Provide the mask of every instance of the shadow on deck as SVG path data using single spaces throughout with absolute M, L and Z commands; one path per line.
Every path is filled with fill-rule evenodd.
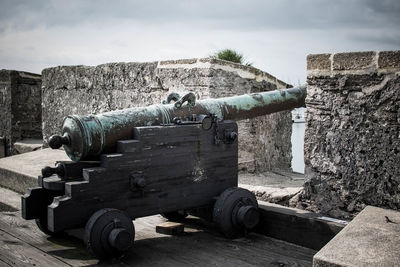
M 21 218 L 19 212 L 1 212 L 0 217 L 0 263 L 11 266 L 23 266 L 35 264 L 39 266 L 47 265 L 58 266 L 89 266 L 93 265 L 136 266 L 206 266 L 214 265 L 221 266 L 311 266 L 312 258 L 316 251 L 255 233 L 251 233 L 243 238 L 231 240 L 222 237 L 212 224 L 195 217 L 190 217 L 185 220 L 185 233 L 177 236 L 170 236 L 156 233 L 155 226 L 166 220 L 158 215 L 134 220 L 136 231 L 135 243 L 133 247 L 125 257 L 111 262 L 99 262 L 89 254 L 80 240 L 70 236 L 59 238 L 48 237 L 39 230 L 33 221 L 26 221 Z

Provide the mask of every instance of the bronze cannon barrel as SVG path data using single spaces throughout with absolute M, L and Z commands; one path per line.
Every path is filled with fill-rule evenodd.
M 173 104 L 158 104 L 145 107 L 131 108 L 103 113 L 96 115 L 80 116 L 74 115 L 68 116 L 64 119 L 62 131 L 62 136 L 52 136 L 49 141 L 50 148 L 58 148 L 63 145 L 68 156 L 74 161 L 78 161 L 93 158 L 103 153 L 111 152 L 115 151 L 116 144 L 118 140 L 122 140 L 131 139 L 133 134 L 133 127 L 166 124 L 172 123 L 174 118 L 186 118 L 193 114 L 200 115 L 202 114 L 207 115 L 212 114 L 223 120 L 238 120 L 250 118 L 304 106 L 306 94 L 306 86 L 299 86 L 300 87 L 265 92 L 213 99 L 208 99 L 197 101 L 193 100 L 194 94 L 188 94 Z M 182 105 L 187 100 L 188 104 Z

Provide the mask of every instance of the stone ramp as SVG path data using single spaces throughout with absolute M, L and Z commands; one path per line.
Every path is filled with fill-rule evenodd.
M 362 266 L 400 266 L 400 212 L 380 208 L 371 206 L 367 206 L 364 210 L 314 256 L 313 265 L 315 267 Z
M 63 150 L 44 149 L 35 151 L 13 156 L 2 158 L 0 160 L 0 186 L 8 188 L 20 193 L 25 193 L 27 188 L 37 186 L 37 178 L 41 173 L 41 169 L 45 166 L 54 166 L 56 161 L 69 160 L 69 159 Z

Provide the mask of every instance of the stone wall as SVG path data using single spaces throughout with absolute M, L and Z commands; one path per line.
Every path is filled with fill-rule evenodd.
M 42 138 L 41 129 L 41 76 L 39 75 L 25 72 L 8 70 L 0 70 L 0 137 L 5 137 L 6 147 L 6 155 L 12 155 L 14 152 L 13 145 L 15 141 L 24 139 L 25 138 Z
M 42 71 L 43 83 L 43 130 L 44 142 L 53 134 L 58 134 L 61 129 L 63 117 L 70 114 L 95 114 L 112 110 L 160 103 L 172 92 L 184 93 L 190 91 L 195 93 L 198 99 L 212 98 L 285 88 L 289 85 L 258 69 L 220 60 L 204 58 L 205 59 L 189 59 L 144 63 L 112 63 L 95 66 L 64 66 L 46 69 Z M 289 169 L 291 162 L 291 146 L 290 142 L 291 128 L 291 118 L 289 112 L 283 112 L 254 119 L 239 122 L 240 154 L 240 167 L 248 171 L 261 171 L 277 168 Z
M 306 178 L 305 191 L 301 198 L 305 207 L 336 217 L 347 217 L 363 209 L 366 204 L 394 209 L 400 209 L 400 67 L 400 51 L 387 51 L 385 52 L 366 52 L 310 55 L 307 58 L 308 83 L 306 104 L 307 110 L 305 141 L 305 152 Z
M 0 73 L 0 137 L 4 138 L 5 146 L 5 151 L 9 151 L 11 147 L 11 92 L 10 71 L 1 70 Z M 5 153 L 3 150 L 1 154 Z

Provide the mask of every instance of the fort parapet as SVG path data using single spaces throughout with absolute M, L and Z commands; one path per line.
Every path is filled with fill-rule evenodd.
M 290 86 L 271 75 L 256 68 L 215 59 L 204 58 L 200 59 L 191 59 L 173 60 L 145 63 L 111 63 L 94 66 L 63 66 L 45 69 L 42 73 L 43 109 L 43 136 L 45 143 L 51 135 L 59 133 L 64 117 L 71 114 L 85 115 L 132 107 L 145 106 L 156 103 L 160 103 L 172 92 L 181 93 L 190 91 L 196 94 L 197 99 L 215 98 L 286 88 Z M 274 168 L 289 169 L 291 165 L 291 112 L 287 111 L 239 122 L 239 168 L 252 172 L 270 170 Z
M 360 211 L 367 205 L 371 205 L 395 209 L 400 209 L 400 51 L 392 51 L 374 52 L 366 52 L 308 55 L 307 60 L 307 94 L 306 103 L 307 109 L 305 139 L 305 153 L 306 177 L 305 192 L 302 196 L 304 205 L 310 209 L 316 210 L 335 217 L 345 217 L 352 213 Z

